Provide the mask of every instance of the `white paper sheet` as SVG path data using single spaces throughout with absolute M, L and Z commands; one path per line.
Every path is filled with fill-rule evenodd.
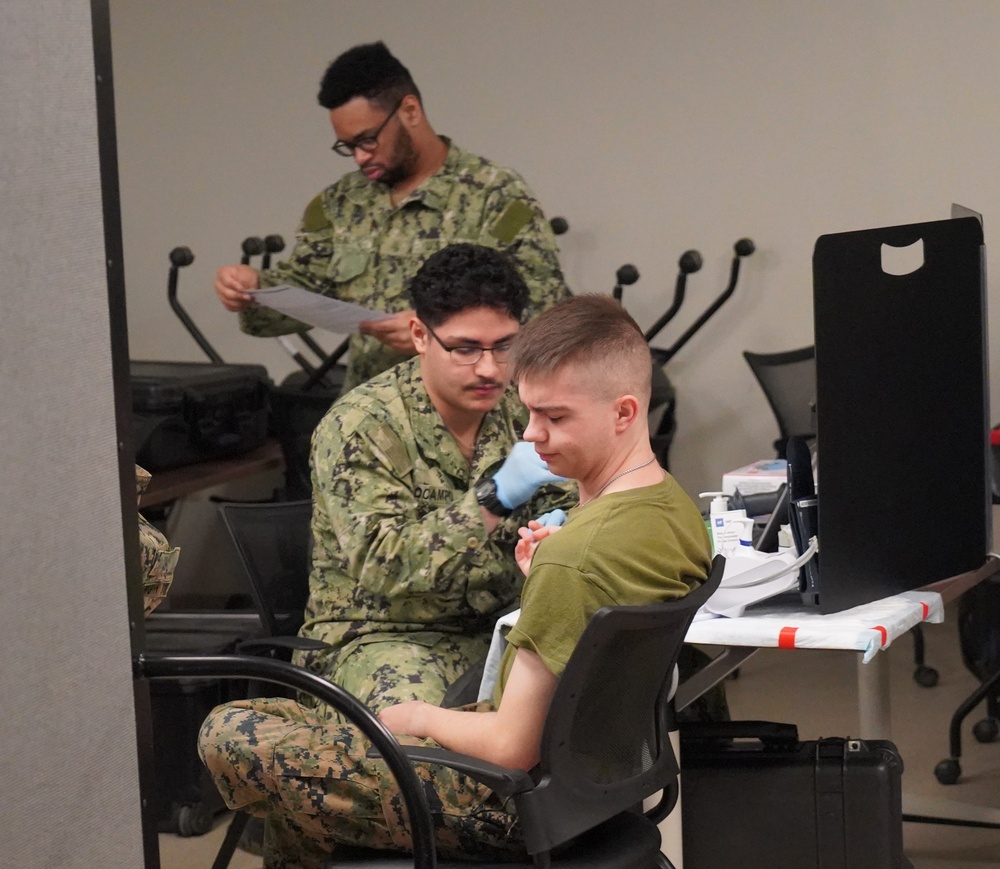
M 280 285 L 253 291 L 253 296 L 256 302 L 314 326 L 341 334 L 347 334 L 357 331 L 359 324 L 366 321 L 385 319 L 393 315 L 369 309 L 359 305 L 326 296 L 290 285 Z

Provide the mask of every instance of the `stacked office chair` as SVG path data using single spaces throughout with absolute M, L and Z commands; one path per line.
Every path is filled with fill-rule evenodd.
M 279 502 L 226 502 L 219 507 L 219 515 L 233 543 L 248 584 L 257 614 L 268 638 L 295 636 L 303 623 L 303 613 L 308 597 L 308 581 L 310 568 L 312 503 L 310 499 Z
M 780 435 L 773 444 L 779 458 L 785 458 L 788 437 L 797 436 L 810 440 L 816 438 L 816 424 L 815 403 L 816 389 L 815 346 L 809 346 L 799 349 L 773 353 L 759 353 L 744 351 L 743 355 L 760 385 L 777 421 Z
M 815 345 L 791 350 L 771 353 L 742 352 L 744 357 L 761 387 L 776 419 L 780 434 L 773 444 L 778 458 L 786 458 L 788 439 L 794 435 L 813 442 L 817 437 Z M 939 677 L 937 670 L 925 664 L 925 646 L 922 625 L 917 625 L 912 631 L 914 643 L 914 680 L 924 688 L 936 685 Z
M 539 765 L 530 772 L 504 768 L 443 749 L 400 745 L 376 718 L 351 695 L 320 677 L 282 661 L 244 656 L 186 657 L 140 656 L 135 665 L 138 676 L 149 679 L 210 678 L 252 678 L 275 682 L 312 693 L 353 721 L 374 744 L 373 756 L 382 755 L 399 782 L 413 831 L 413 855 L 369 851 L 337 856 L 336 867 L 355 866 L 369 869 L 410 864 L 427 869 L 437 866 L 552 866 L 576 869 L 673 869 L 669 860 L 660 853 L 660 836 L 656 826 L 676 806 L 678 765 L 668 736 L 673 727 L 670 693 L 673 672 L 685 636 L 697 610 L 719 586 L 725 561 L 717 556 L 708 581 L 683 599 L 644 606 L 606 607 L 595 614 L 576 647 L 556 688 L 544 727 Z M 434 825 L 425 794 L 409 763 L 436 763 L 457 769 L 514 800 L 530 863 L 437 863 L 432 831 Z M 645 798 L 662 791 L 658 804 L 644 814 L 637 809 Z

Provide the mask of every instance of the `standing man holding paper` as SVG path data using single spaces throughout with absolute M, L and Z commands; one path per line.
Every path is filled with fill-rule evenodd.
M 382 42 L 352 47 L 332 62 L 322 80 L 318 101 L 328 112 L 337 139 L 332 150 L 355 161 L 358 167 L 323 191 L 307 205 L 290 258 L 262 272 L 245 265 L 227 265 L 218 270 L 214 288 L 226 309 L 240 313 L 240 327 L 249 334 L 268 337 L 306 330 L 306 324 L 254 303 L 252 290 L 288 283 L 395 315 L 389 318 L 364 323 L 350 341 L 350 359 L 344 392 L 416 352 L 408 329 L 411 316 L 404 289 L 426 257 L 453 242 L 470 242 L 504 251 L 528 285 L 530 295 L 526 315 L 534 316 L 569 295 L 559 266 L 554 235 L 533 195 L 519 174 L 462 150 L 433 130 L 423 110 L 421 95 L 409 73 Z

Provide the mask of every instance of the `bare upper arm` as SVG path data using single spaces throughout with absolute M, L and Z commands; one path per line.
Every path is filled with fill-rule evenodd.
M 549 707 L 558 679 L 546 666 L 538 654 L 528 649 L 518 648 L 496 715 L 497 732 L 502 735 L 505 755 L 509 754 L 507 765 L 528 770 L 538 762 L 542 732 Z

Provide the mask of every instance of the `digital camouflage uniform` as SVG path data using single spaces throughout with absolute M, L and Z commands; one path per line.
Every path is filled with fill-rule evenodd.
M 138 514 L 140 559 L 140 573 L 143 583 L 144 615 L 148 616 L 163 600 L 171 583 L 180 552 L 179 548 L 171 547 L 164 534 L 140 514 Z M 141 496 L 148 486 L 151 476 L 149 472 L 135 464 L 137 499 Z
M 367 179 L 359 170 L 348 173 L 313 199 L 306 208 L 290 258 L 261 273 L 261 287 L 288 283 L 393 314 L 411 307 L 404 290 L 426 257 L 451 243 L 468 242 L 502 250 L 509 255 L 529 288 L 530 298 L 525 317 L 536 315 L 569 295 L 559 266 L 554 235 L 531 191 L 518 174 L 458 148 L 445 139 L 449 147 L 444 166 L 398 205 L 392 205 L 389 187 Z M 343 391 L 375 376 L 405 358 L 372 337 L 355 334 L 350 337 L 350 361 Z M 241 313 L 241 328 L 250 334 L 269 337 L 307 329 L 306 324 L 262 306 L 253 306 Z
M 412 836 L 404 814 L 401 793 L 385 761 L 365 757 L 370 744 L 356 727 L 331 724 L 315 711 L 286 698 L 262 698 L 235 702 L 215 709 L 204 724 L 199 737 L 199 751 L 227 805 L 268 819 L 264 848 L 265 869 L 319 869 L 343 844 L 394 850 L 412 850 Z M 439 859 L 526 859 L 512 800 L 505 800 L 467 776 L 435 764 L 415 764 L 418 777 L 427 784 L 424 790 L 434 817 L 434 834 Z M 400 743 L 435 745 L 431 741 L 402 736 Z M 491 708 L 490 704 L 479 705 L 483 712 Z
M 299 653 L 298 662 L 339 684 L 376 711 L 386 705 L 414 699 L 440 704 L 447 686 L 472 665 L 485 658 L 496 616 L 516 605 L 522 578 L 513 556 L 518 527 L 540 514 L 575 501 L 575 483 L 545 486 L 487 535 L 473 487 L 497 468 L 521 434 L 525 413 L 512 388 L 482 422 L 471 468 L 429 398 L 420 375 L 419 359 L 413 358 L 353 390 L 329 411 L 313 434 L 313 550 L 309 600 L 301 634 L 333 645 L 333 651 Z

